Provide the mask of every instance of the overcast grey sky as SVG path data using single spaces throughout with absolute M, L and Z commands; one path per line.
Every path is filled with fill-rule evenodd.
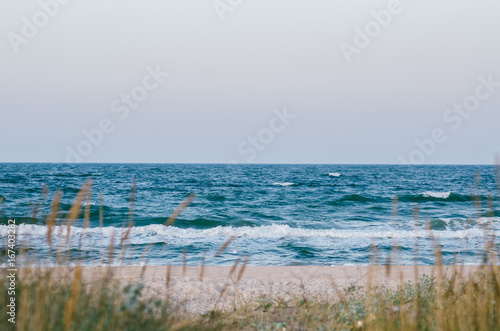
M 0 110 L 0 162 L 61 162 L 78 159 L 84 162 L 204 162 L 309 163 L 399 163 L 405 160 L 416 163 L 493 163 L 495 153 L 500 152 L 500 87 L 493 82 L 500 82 L 500 2 L 489 0 L 461 1 L 430 1 L 320 0 L 184 1 L 74 0 L 54 6 L 54 0 L 30 1 L 8 1 L 0 4 Z M 121 96 L 131 94 L 134 89 L 141 102 L 125 104 Z M 93 132 L 101 125 L 109 132 L 87 137 L 82 131 Z M 462 104 L 466 99 L 471 110 L 453 110 L 453 104 Z M 284 112 L 291 114 L 284 120 L 276 116 Z

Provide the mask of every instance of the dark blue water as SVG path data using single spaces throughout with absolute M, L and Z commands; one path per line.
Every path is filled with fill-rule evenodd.
M 184 251 L 189 265 L 199 265 L 204 255 L 206 265 L 231 264 L 240 257 L 250 256 L 250 265 L 363 265 L 371 262 L 385 263 L 390 255 L 394 264 L 435 264 L 435 245 L 442 248 L 444 263 L 482 263 L 485 238 L 500 234 L 497 199 L 488 204 L 488 197 L 497 196 L 494 166 L 410 166 L 382 165 L 195 165 L 173 164 L 0 164 L 0 212 L 0 241 L 7 243 L 7 219 L 13 217 L 18 225 L 18 243 L 31 263 L 44 264 L 82 263 L 91 265 L 102 264 L 150 264 L 155 265 L 182 264 Z M 83 210 L 67 232 L 67 213 L 84 183 L 88 179 L 93 180 L 90 202 L 85 201 L 90 213 L 90 228 L 85 228 Z M 46 220 L 56 191 L 63 193 L 57 216 L 52 245 L 48 245 Z M 196 194 L 195 200 L 181 213 L 173 226 L 163 226 L 170 215 L 192 193 Z M 218 258 L 214 257 L 215 251 L 232 236 L 238 236 Z M 132 215 L 130 201 L 134 180 L 136 189 Z M 102 219 L 100 219 L 100 191 L 102 195 Z M 126 235 L 130 218 L 134 224 Z M 109 254 L 110 243 L 118 246 Z M 416 207 L 419 211 L 418 219 L 414 216 Z M 45 186 L 48 194 L 42 193 Z

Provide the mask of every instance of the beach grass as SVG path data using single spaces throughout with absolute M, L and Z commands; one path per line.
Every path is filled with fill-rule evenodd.
M 396 287 L 375 286 L 371 287 L 353 285 L 338 289 L 337 296 L 328 300 L 321 300 L 303 295 L 288 299 L 276 299 L 265 295 L 254 298 L 251 302 L 226 310 L 213 309 L 202 314 L 185 312 L 180 305 L 171 303 L 168 298 L 143 295 L 144 284 L 140 282 L 123 283 L 113 277 L 112 272 L 91 281 L 83 281 L 81 267 L 57 270 L 25 269 L 18 280 L 16 291 L 17 303 L 16 324 L 8 323 L 5 303 L 0 309 L 1 316 L 0 330 L 500 330 L 500 287 L 499 268 L 486 266 L 478 271 L 461 279 L 457 276 L 460 271 L 440 280 L 425 275 L 416 282 L 405 282 Z M 7 283 L 0 293 L 0 302 L 7 303 Z
M 99 274 L 94 277 L 84 277 L 78 261 L 71 261 L 69 256 L 61 254 L 58 261 L 62 264 L 72 262 L 73 267 L 47 268 L 21 268 L 16 281 L 16 324 L 8 322 L 9 282 L 3 269 L 1 274 L 3 287 L 0 291 L 0 330 L 500 330 L 500 270 L 496 262 L 497 250 L 492 237 L 485 228 L 485 242 L 483 264 L 470 273 L 465 273 L 462 265 L 456 264 L 448 274 L 443 271 L 440 246 L 429 230 L 429 235 L 433 241 L 437 264 L 433 274 L 420 277 L 415 281 L 401 281 L 395 286 L 380 285 L 369 271 L 364 285 L 337 286 L 332 284 L 335 295 L 327 299 L 308 294 L 305 290 L 300 296 L 284 298 L 269 295 L 259 295 L 248 301 L 234 305 L 231 309 L 223 309 L 216 304 L 206 312 L 191 312 L 183 308 L 182 302 L 175 302 L 168 296 L 145 294 L 146 283 L 142 277 L 135 281 L 126 281 L 115 276 L 113 267 L 101 267 Z M 88 209 L 84 208 L 84 202 L 90 195 L 92 185 L 88 181 L 77 196 L 74 204 L 67 214 L 65 223 L 68 227 L 76 221 L 83 208 L 84 226 L 89 226 Z M 227 285 L 232 284 L 236 287 L 244 274 L 248 257 L 243 257 L 235 261 L 227 277 Z M 53 234 L 60 195 L 56 194 L 52 206 L 52 212 L 47 218 L 48 233 L 46 241 L 57 252 L 61 247 L 53 247 Z M 116 250 L 123 252 L 129 248 L 127 230 L 119 240 L 119 247 L 109 247 L 106 254 L 111 261 Z M 168 226 L 175 223 L 175 218 L 195 197 L 190 195 L 167 221 Z M 165 266 L 165 286 L 169 288 L 171 280 L 171 267 Z M 236 238 L 232 237 L 222 245 L 216 255 L 220 254 Z M 131 195 L 130 212 L 132 216 L 135 189 L 135 184 Z M 219 287 L 218 294 L 222 297 L 229 286 Z M 125 230 L 134 225 L 131 217 L 124 225 Z M 204 265 L 200 269 L 199 280 L 204 281 Z M 390 259 L 386 266 L 387 275 L 392 273 Z M 419 275 L 418 266 L 415 266 L 415 275 Z M 148 267 L 144 266 L 141 275 L 145 273 Z

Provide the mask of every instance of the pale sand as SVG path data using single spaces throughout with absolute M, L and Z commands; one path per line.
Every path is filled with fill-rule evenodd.
M 168 299 L 182 307 L 188 312 L 197 313 L 203 313 L 215 309 L 230 310 L 242 305 L 255 303 L 262 295 L 272 300 L 302 298 L 325 300 L 333 301 L 351 285 L 367 287 L 370 277 L 374 286 L 380 285 L 391 287 L 401 284 L 401 281 L 415 280 L 416 276 L 415 266 L 394 266 L 390 268 L 390 275 L 386 274 L 388 270 L 385 266 L 362 267 L 334 266 L 330 267 L 314 266 L 284 266 L 270 267 L 250 266 L 245 269 L 241 279 L 237 280 L 240 269 L 236 269 L 230 278 L 231 267 L 208 266 L 204 268 L 204 275 L 201 279 L 201 267 L 172 267 L 170 282 L 167 287 L 167 267 L 115 267 L 111 268 L 99 267 L 83 267 L 83 279 L 90 280 L 112 269 L 113 277 L 123 283 L 141 283 L 145 285 L 143 292 L 146 297 L 158 297 L 164 299 Z M 466 266 L 450 267 L 443 267 L 443 273 L 449 276 L 455 270 L 466 275 L 476 271 L 478 267 Z M 438 276 L 438 268 L 427 266 L 419 266 L 418 275 Z

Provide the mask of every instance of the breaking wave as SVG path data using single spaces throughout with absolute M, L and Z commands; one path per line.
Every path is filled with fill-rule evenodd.
M 366 230 L 344 229 L 315 229 L 295 228 L 288 225 L 272 225 L 253 227 L 246 226 L 240 227 L 222 226 L 206 229 L 181 228 L 156 224 L 130 228 L 130 239 L 145 239 L 155 237 L 159 239 L 206 239 L 212 237 L 229 237 L 233 236 L 251 238 L 289 238 L 293 237 L 300 238 L 333 238 L 346 239 L 369 238 L 422 238 L 429 237 L 429 231 L 424 229 L 420 230 L 402 230 L 380 229 Z M 92 228 L 84 228 L 70 226 L 70 237 L 87 236 L 104 239 L 114 237 L 118 237 L 126 232 L 127 228 L 112 227 Z M 437 238 L 447 238 L 484 237 L 484 232 L 483 228 L 474 227 L 466 230 L 432 230 L 433 236 Z M 47 238 L 48 226 L 20 224 L 17 231 L 20 237 L 30 238 L 29 240 Z M 68 233 L 68 226 L 55 226 L 52 232 L 55 237 L 66 237 Z M 0 225 L 0 237 L 6 237 L 8 230 L 7 225 Z M 500 231 L 496 231 L 495 235 L 500 236 Z

